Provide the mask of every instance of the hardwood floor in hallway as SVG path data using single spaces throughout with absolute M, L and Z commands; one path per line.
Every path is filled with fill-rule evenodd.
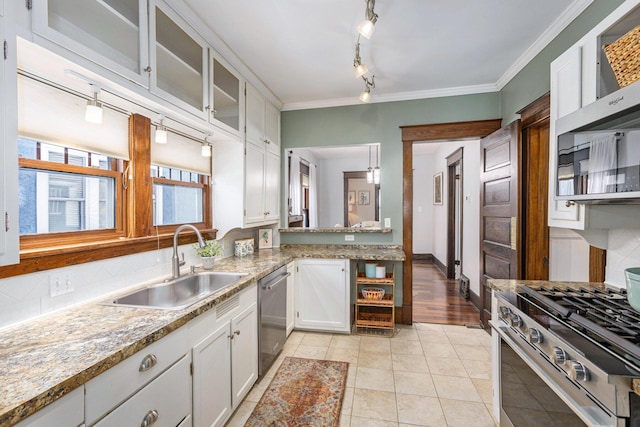
M 466 301 L 459 296 L 458 281 L 446 279 L 445 275 L 430 261 L 413 260 L 413 322 L 459 325 L 480 325 L 480 317 L 479 312 L 470 301 Z

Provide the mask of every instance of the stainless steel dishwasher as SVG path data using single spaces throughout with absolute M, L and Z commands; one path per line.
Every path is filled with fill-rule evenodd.
M 280 353 L 286 340 L 286 309 L 287 293 L 286 280 L 289 275 L 286 270 L 286 266 L 283 266 L 259 280 L 258 285 L 259 332 L 258 339 L 260 351 L 258 374 L 260 378 L 266 373 Z

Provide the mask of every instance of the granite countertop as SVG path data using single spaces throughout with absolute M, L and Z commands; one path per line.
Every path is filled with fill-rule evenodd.
M 343 233 L 347 234 L 352 233 L 380 233 L 387 234 L 392 232 L 392 228 L 366 227 L 339 227 L 319 228 L 297 227 L 280 228 L 279 231 L 281 233 Z
M 249 286 L 252 282 L 297 258 L 329 258 L 403 261 L 404 253 L 400 247 L 378 246 L 356 246 L 290 245 L 279 249 L 261 250 L 247 257 L 229 257 L 216 261 L 214 271 L 240 272 L 249 274 L 231 286 L 189 307 L 179 311 L 123 307 L 106 306 L 91 302 L 0 330 L 0 382 L 2 389 L 0 396 L 0 427 L 13 425 L 114 366 L 123 360 L 182 326 L 194 318 Z
M 487 279 L 487 286 L 493 290 L 501 292 L 508 291 L 517 291 L 520 286 L 524 285 L 532 287 L 538 287 L 542 286 L 546 287 L 569 288 L 579 288 L 598 289 L 602 290 L 608 288 L 610 286 L 597 282 L 577 282 L 555 281 L 533 280 L 500 279 L 499 279 Z

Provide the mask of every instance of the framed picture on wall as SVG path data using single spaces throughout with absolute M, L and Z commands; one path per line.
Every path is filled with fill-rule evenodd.
M 370 203 L 369 199 L 370 195 L 370 192 L 368 191 L 358 191 L 358 205 L 369 205 Z
M 259 249 L 267 249 L 272 248 L 273 244 L 272 239 L 272 229 L 259 229 Z
M 442 195 L 443 189 L 443 182 L 442 184 L 443 176 L 443 172 L 438 172 L 440 173 L 435 174 L 433 180 L 433 186 L 434 184 L 433 193 L 433 205 L 442 205 L 443 203 Z

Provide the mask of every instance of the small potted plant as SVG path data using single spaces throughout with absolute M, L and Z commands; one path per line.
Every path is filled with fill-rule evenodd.
M 196 250 L 197 255 L 201 257 L 202 263 L 204 269 L 209 270 L 213 269 L 214 264 L 214 260 L 216 256 L 222 255 L 223 251 L 222 247 L 218 241 L 214 240 L 207 240 L 205 246 L 201 248 L 196 244 L 193 245 Z

